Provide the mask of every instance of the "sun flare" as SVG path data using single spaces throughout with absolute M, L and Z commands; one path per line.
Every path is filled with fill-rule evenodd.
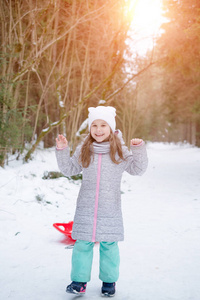
M 164 21 L 163 13 L 162 8 L 162 0 L 129 0 L 129 10 L 128 14 L 131 21 L 131 29 L 132 35 L 139 37 L 139 38 L 143 41 L 138 43 L 140 43 L 139 48 L 143 47 L 143 49 L 147 48 L 152 47 L 154 37 L 158 35 L 159 34 L 161 25 Z M 144 52 L 146 51 L 145 49 Z
M 131 0 L 130 3 L 130 10 L 132 13 L 132 24 L 134 27 L 136 31 L 146 30 L 149 31 L 154 31 L 158 29 L 162 23 L 163 22 L 162 9 L 162 0 Z

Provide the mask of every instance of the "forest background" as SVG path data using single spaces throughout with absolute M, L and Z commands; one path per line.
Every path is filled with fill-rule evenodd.
M 200 2 L 196 0 L 163 0 L 163 14 L 167 20 L 162 26 L 162 33 L 154 39 L 154 47 L 142 56 L 133 52 L 132 47 L 138 40 L 131 27 L 135 5 L 130 6 L 130 0 L 42 0 L 0 0 L 0 106 L 0 166 L 4 166 L 9 153 L 17 153 L 16 157 L 23 153 L 26 161 L 30 159 L 32 154 L 38 145 L 42 142 L 45 148 L 55 146 L 55 138 L 59 132 L 65 134 L 70 143 L 72 151 L 80 140 L 80 126 L 87 117 L 89 106 L 96 106 L 104 100 L 103 105 L 111 105 L 117 108 L 117 127 L 122 131 L 126 144 L 132 137 L 141 137 L 146 140 L 168 142 L 188 142 L 200 147 Z

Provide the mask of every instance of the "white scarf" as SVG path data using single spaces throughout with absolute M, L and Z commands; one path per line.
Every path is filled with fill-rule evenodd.
M 110 152 L 110 142 L 100 142 L 102 143 L 93 142 L 93 146 L 92 144 L 90 150 L 95 153 L 98 154 L 105 154 Z

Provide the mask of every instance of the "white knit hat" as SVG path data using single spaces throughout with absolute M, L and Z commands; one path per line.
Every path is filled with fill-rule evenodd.
M 116 110 L 114 107 L 108 106 L 97 106 L 96 108 L 92 107 L 89 107 L 88 110 L 89 111 L 88 120 L 89 132 L 90 130 L 90 128 L 93 121 L 99 119 L 106 121 L 111 128 L 114 133 L 116 126 L 115 115 L 116 117 Z

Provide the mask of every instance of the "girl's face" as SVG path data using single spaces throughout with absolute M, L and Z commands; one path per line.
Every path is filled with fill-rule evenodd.
M 110 134 L 111 130 L 109 125 L 108 124 L 108 123 L 103 120 L 99 119 L 98 119 L 94 121 L 93 121 L 91 125 L 90 132 L 92 137 L 98 142 L 108 141 L 109 139 Z

